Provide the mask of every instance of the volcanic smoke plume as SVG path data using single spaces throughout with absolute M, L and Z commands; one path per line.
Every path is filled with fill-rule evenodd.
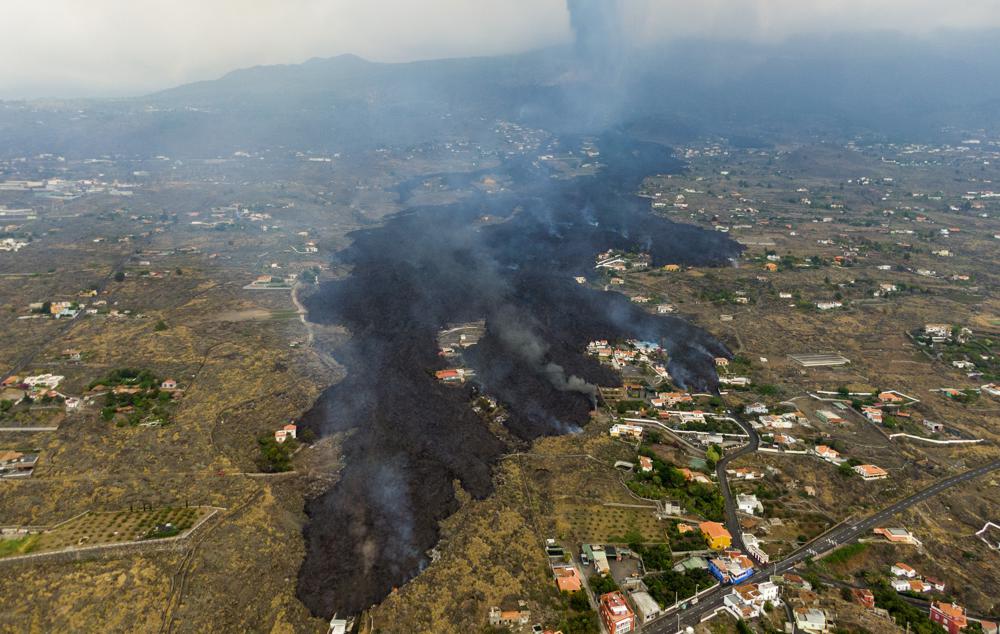
M 576 51 L 579 58 L 596 67 L 606 63 L 608 57 L 616 55 L 621 48 L 623 35 L 620 14 L 619 0 L 567 0 L 566 4 L 570 17 L 570 25 L 573 31 Z

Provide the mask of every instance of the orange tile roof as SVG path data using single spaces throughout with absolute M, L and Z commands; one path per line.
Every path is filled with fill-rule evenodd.
M 582 582 L 575 568 L 565 567 L 554 568 L 557 585 L 560 591 L 571 592 L 575 592 L 582 589 Z
M 723 524 L 716 522 L 703 522 L 699 525 L 699 529 L 710 538 L 717 538 L 724 537 L 731 538 L 731 535 Z
M 958 623 L 965 622 L 966 619 L 964 607 L 954 603 L 933 602 L 932 607 L 950 619 Z
M 888 475 L 888 473 L 883 469 L 874 465 L 865 464 L 863 465 L 858 465 L 857 468 L 861 470 L 865 475 L 870 476 L 875 476 Z

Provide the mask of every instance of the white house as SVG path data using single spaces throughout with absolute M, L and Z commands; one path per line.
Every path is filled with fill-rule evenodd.
M 692 423 L 705 423 L 705 413 L 698 410 L 688 412 L 684 411 L 670 412 L 676 415 L 681 424 Z
M 288 438 L 297 439 L 297 426 L 293 424 L 286 424 L 282 429 L 275 431 L 275 441 L 279 443 L 284 443 Z
M 725 385 L 742 386 L 746 386 L 751 384 L 751 380 L 747 377 L 737 377 L 719 376 L 719 383 Z
M 814 450 L 817 456 L 827 461 L 838 465 L 844 462 L 839 452 L 826 445 L 817 445 Z
M 824 632 L 827 626 L 825 612 L 816 608 L 797 608 L 795 611 L 795 624 L 798 629 L 804 630 L 810 632 Z
M 877 423 L 883 423 L 883 414 L 881 410 L 877 408 L 873 407 L 866 407 L 868 406 L 862 408 L 862 411 L 865 417 L 872 422 Z
M 611 437 L 620 438 L 629 438 L 637 440 L 641 440 L 643 433 L 643 427 L 636 425 L 622 424 L 618 423 L 611 426 L 609 433 Z
M 910 591 L 910 583 L 908 579 L 902 578 L 896 578 L 891 581 L 892 588 L 896 591 L 901 592 Z
M 760 548 L 760 540 L 755 535 L 748 533 L 742 533 L 742 539 L 748 553 L 761 564 L 767 564 L 769 561 L 769 555 Z
M 767 406 L 763 403 L 759 402 L 755 402 L 745 407 L 745 413 L 750 414 L 768 414 L 768 410 Z
M 724 609 L 738 619 L 751 619 L 760 616 L 763 612 L 764 606 L 768 601 L 776 605 L 780 604 L 779 595 L 779 586 L 769 581 L 759 584 L 745 584 L 734 587 L 732 592 L 724 597 Z
M 772 582 L 768 581 L 756 585 L 761 598 L 764 601 L 770 601 L 777 604 L 780 590 L 780 586 Z
M 947 341 L 951 336 L 951 324 L 925 324 L 924 331 L 927 336 L 931 337 L 932 341 L 937 342 Z
M 349 623 L 346 619 L 338 619 L 336 615 L 330 620 L 328 634 L 347 634 Z
M 758 499 L 755 494 L 737 494 L 736 498 L 739 511 L 747 514 L 762 513 L 764 508 Z
M 897 562 L 890 567 L 890 573 L 897 577 L 914 578 L 918 575 L 915 569 L 904 563 Z
M 639 591 L 630 593 L 630 597 L 637 610 L 640 623 L 645 623 L 653 620 L 662 614 L 662 610 L 659 605 L 648 592 Z
M 887 478 L 888 474 L 885 470 L 875 465 L 867 464 L 854 466 L 853 470 L 866 481 L 878 480 Z
M 764 415 L 759 417 L 760 424 L 764 427 L 770 429 L 791 429 L 795 424 L 790 420 L 781 416 L 773 415 Z
M 763 474 L 752 469 L 743 467 L 732 469 L 727 469 L 727 474 L 735 479 L 750 480 L 754 480 L 763 478 Z

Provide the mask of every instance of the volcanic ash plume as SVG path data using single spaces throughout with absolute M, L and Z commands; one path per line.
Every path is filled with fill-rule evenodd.
M 567 7 L 570 17 L 570 24 L 574 34 L 576 52 L 580 62 L 593 72 L 604 74 L 612 70 L 620 54 L 623 44 L 620 4 L 620 0 L 567 0 Z

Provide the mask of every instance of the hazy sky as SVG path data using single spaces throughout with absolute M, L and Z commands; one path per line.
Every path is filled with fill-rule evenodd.
M 311 57 L 353 53 L 375 60 L 396 60 L 503 53 L 568 42 L 571 36 L 564 0 L 3 0 L 0 24 L 0 98 L 138 94 L 190 81 L 216 77 L 230 70 L 258 64 L 295 63 Z M 621 0 L 625 23 L 636 40 L 656 40 L 685 35 L 779 39 L 792 34 L 878 28 L 922 33 L 937 28 L 980 28 L 1000 26 L 1000 0 L 649 0 Z

